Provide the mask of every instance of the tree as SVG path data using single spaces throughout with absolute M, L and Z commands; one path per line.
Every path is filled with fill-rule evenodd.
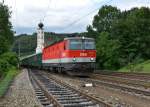
M 120 49 L 123 58 L 127 60 L 123 63 L 133 63 L 143 60 L 149 59 L 150 57 L 150 48 L 149 50 L 150 44 L 150 24 L 150 9 L 142 7 L 143 8 L 139 8 L 141 9 L 134 8 L 127 12 L 125 12 L 127 14 L 116 22 L 118 23 L 113 24 L 112 28 L 111 35 L 113 39 L 117 39 L 120 41 L 121 45 L 121 51 Z M 124 12 L 122 13 L 124 16 Z
M 120 14 L 120 10 L 115 7 L 109 6 L 105 5 L 107 6 L 103 6 L 99 11 L 98 14 L 94 16 L 93 23 L 93 24 L 88 26 L 87 29 L 88 32 L 92 32 L 94 31 L 99 33 L 104 32 L 102 31 L 110 32 L 111 27 L 112 29 L 112 24 L 114 21 L 114 20 L 118 19 L 118 18 Z
M 97 38 L 97 36 L 99 33 L 97 31 L 93 30 L 92 26 L 90 24 L 88 27 L 87 25 L 87 30 L 88 32 L 86 34 L 87 37 L 90 37 Z
M 113 40 L 110 38 L 110 34 L 107 32 L 104 32 L 100 33 L 98 37 L 96 46 L 97 52 L 97 57 L 99 65 L 101 69 L 116 69 L 120 67 L 119 58 L 120 55 L 119 54 L 120 45 L 119 41 L 115 40 Z
M 9 10 L 7 6 L 1 3 L 0 4 L 0 54 L 1 54 L 9 50 L 10 47 L 13 42 L 13 34 L 11 22 L 9 20 L 11 12 Z
M 90 37 L 92 37 L 96 38 L 97 50 L 97 56 L 98 56 L 97 60 L 100 66 L 104 69 L 112 69 L 124 66 L 129 64 L 133 64 L 138 63 L 142 61 L 147 60 L 150 58 L 150 21 L 150 9 L 145 7 L 139 8 L 133 8 L 130 10 L 126 11 L 122 11 L 122 12 L 115 7 L 109 6 L 103 6 L 95 16 L 93 20 L 93 24 L 87 27 L 88 35 L 93 35 Z M 113 67 L 116 65 L 118 67 Z M 113 51 L 117 51 L 118 52 L 113 52 Z

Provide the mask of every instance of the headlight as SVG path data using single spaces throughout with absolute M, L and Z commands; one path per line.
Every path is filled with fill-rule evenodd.
M 92 61 L 95 59 L 93 58 L 89 59 Z
M 73 61 L 76 61 L 76 58 L 73 58 Z

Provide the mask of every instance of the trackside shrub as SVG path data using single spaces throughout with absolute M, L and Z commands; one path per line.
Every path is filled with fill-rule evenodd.
M 0 81 L 0 98 L 4 96 L 8 89 L 10 85 L 10 84 L 14 78 L 18 73 L 18 70 L 14 67 L 13 67 L 9 68 L 9 69 L 6 74 L 7 75 L 3 78 L 4 79 Z
M 8 53 L 3 53 L 5 54 L 0 55 L 0 73 L 1 75 L 5 75 L 6 73 L 7 71 L 8 73 L 8 69 L 12 67 L 17 67 L 18 63 L 19 62 L 16 54 L 11 52 L 6 52 Z
M 8 70 L 10 66 L 10 65 L 7 60 L 3 59 L 0 59 L 0 74 L 2 75 L 6 74 L 6 73 Z
M 3 60 L 7 60 L 5 61 L 9 62 L 10 65 L 17 67 L 18 63 L 18 59 L 16 54 L 12 52 L 8 52 L 1 55 L 1 57 L 5 59 Z

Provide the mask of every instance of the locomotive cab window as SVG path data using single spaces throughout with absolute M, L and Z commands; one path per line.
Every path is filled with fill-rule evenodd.
M 95 44 L 94 40 L 86 40 L 85 38 L 84 43 L 84 49 L 90 49 L 88 50 L 95 49 Z
M 71 41 L 70 39 L 69 48 L 70 49 L 74 50 L 78 50 L 82 49 L 82 40 L 80 39 L 72 39 Z
M 88 39 L 71 39 L 73 40 L 69 40 L 69 49 L 74 50 L 81 50 L 83 49 L 88 50 L 94 50 L 95 48 L 95 44 L 94 40 Z

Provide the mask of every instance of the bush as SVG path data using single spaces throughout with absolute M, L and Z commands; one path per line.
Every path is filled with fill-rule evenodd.
M 1 55 L 1 57 L 5 59 L 3 60 L 7 60 L 5 61 L 9 62 L 10 65 L 17 67 L 18 63 L 18 58 L 16 54 L 12 52 L 8 52 Z
M 8 52 L 3 54 L 0 56 L 1 60 L 0 58 L 0 73 L 1 75 L 5 75 L 6 73 L 7 71 L 8 73 L 8 69 L 12 67 L 12 66 L 17 67 L 18 63 L 18 59 L 16 54 L 11 52 Z
M 6 71 L 7 73 L 9 66 L 10 68 L 10 64 L 8 63 L 9 62 L 3 59 L 0 59 L 0 74 L 4 75 L 5 73 L 6 75 Z
M 11 67 L 10 69 L 9 67 L 8 73 L 7 71 L 6 75 L 2 81 L 0 81 L 0 98 L 3 97 L 3 96 L 6 92 L 10 84 L 13 79 L 18 73 L 17 69 L 13 67 Z

